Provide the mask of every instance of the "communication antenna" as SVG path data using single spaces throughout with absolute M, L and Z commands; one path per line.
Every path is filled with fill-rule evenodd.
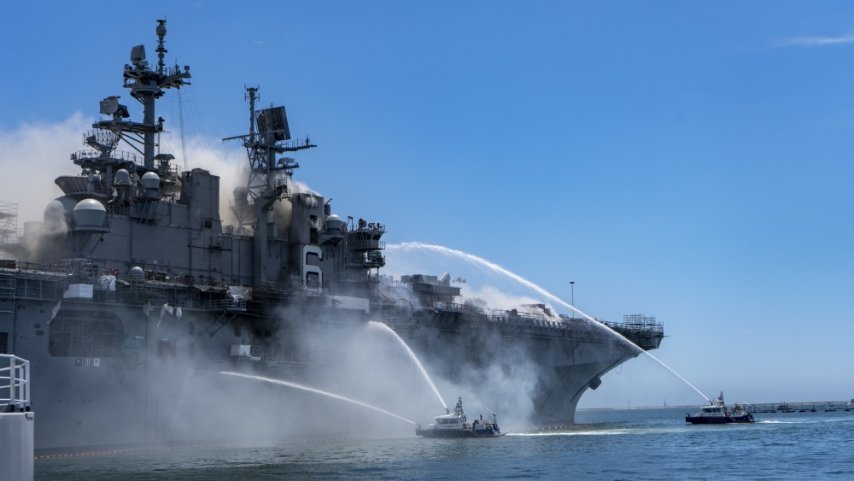
M 102 103 L 102 113 L 114 116 L 109 120 L 100 121 L 93 125 L 96 128 L 109 130 L 121 135 L 124 140 L 133 140 L 132 147 L 143 155 L 144 171 L 155 170 L 155 157 L 156 135 L 163 131 L 163 119 L 156 116 L 155 105 L 156 100 L 163 96 L 166 90 L 172 88 L 178 89 L 188 84 L 191 77 L 189 66 L 180 66 L 169 67 L 165 65 L 164 56 L 167 51 L 165 47 L 166 21 L 159 18 L 156 30 L 158 45 L 156 49 L 158 59 L 156 69 L 149 68 L 144 46 L 138 45 L 132 47 L 130 56 L 131 64 L 125 66 L 124 75 L 124 87 L 130 90 L 131 96 L 143 104 L 143 123 L 124 121 L 127 108 L 115 102 Z
M 182 100 L 181 89 L 177 89 L 178 104 L 179 116 L 179 123 L 181 143 L 183 158 L 184 169 L 185 171 L 189 170 L 185 139 L 184 119 L 183 112 L 183 102 Z
M 165 47 L 164 38 L 166 34 L 166 30 L 165 26 L 166 20 L 164 19 L 157 19 L 158 24 L 156 28 L 156 34 L 158 38 L 158 46 L 156 50 L 158 55 L 158 64 L 157 73 L 161 75 L 165 72 L 165 66 L 164 57 L 167 50 Z
M 254 234 L 255 246 L 254 263 L 255 285 L 261 285 L 265 282 L 263 261 L 267 256 L 267 213 L 276 201 L 288 197 L 288 181 L 294 169 L 300 167 L 296 161 L 285 154 L 316 147 L 309 139 L 291 139 L 285 108 L 282 106 L 256 110 L 256 103 L 259 99 L 258 87 L 245 87 L 245 97 L 249 103 L 249 133 L 225 138 L 221 140 L 241 140 L 246 150 L 249 163 L 249 177 L 245 188 L 235 191 L 235 213 L 241 225 L 254 220 Z

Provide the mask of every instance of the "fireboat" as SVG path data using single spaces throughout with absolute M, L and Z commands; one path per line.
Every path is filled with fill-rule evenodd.
M 497 437 L 503 435 L 497 423 L 497 417 L 495 413 L 492 413 L 492 421 L 484 420 L 482 415 L 477 419 L 469 423 L 463 409 L 461 397 L 458 398 L 453 414 L 446 410 L 446 414 L 434 417 L 434 423 L 429 424 L 425 429 L 418 425 L 415 432 L 416 436 L 430 437 L 453 438 L 482 437 Z
M 724 402 L 722 391 L 716 400 L 711 400 L 709 405 L 701 407 L 700 411 L 694 414 L 687 414 L 684 421 L 694 424 L 718 424 L 741 423 L 754 423 L 754 418 L 749 406 L 745 405 L 735 404 L 732 410 L 728 409 Z

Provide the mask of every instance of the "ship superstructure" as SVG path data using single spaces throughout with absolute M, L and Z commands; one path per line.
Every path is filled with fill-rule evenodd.
M 248 88 L 249 132 L 225 139 L 242 142 L 249 160 L 247 182 L 235 190 L 231 208 L 236 225 L 224 225 L 219 209 L 220 183 L 216 174 L 202 169 L 178 170 L 174 156 L 158 149 L 165 121 L 156 114 L 156 102 L 169 90 L 188 85 L 190 67 L 165 66 L 165 20 L 157 24 L 157 63 L 149 66 L 143 45 L 134 46 L 123 72 L 124 86 L 143 108 L 142 122 L 130 121 L 130 109 L 115 95 L 100 103 L 102 117 L 84 137 L 87 149 L 70 156 L 80 173 L 55 179 L 63 194 L 47 206 L 42 224 L 25 226 L 23 238 L 1 246 L 9 259 L 0 260 L 0 350 L 29 359 L 38 380 L 33 385 L 37 448 L 148 443 L 196 435 L 190 427 L 175 431 L 177 407 L 188 404 L 187 380 L 191 372 L 235 369 L 309 381 L 321 378 L 335 347 L 317 348 L 302 335 L 309 330 L 319 336 L 358 328 L 370 320 L 381 320 L 405 339 L 438 377 L 454 381 L 462 365 L 467 373 L 513 362 L 504 352 L 524 353 L 536 367 L 532 422 L 572 422 L 579 397 L 589 388 L 597 388 L 604 373 L 640 352 L 591 321 L 534 310 L 489 310 L 464 301 L 450 279 L 415 273 L 396 281 L 382 276 L 385 225 L 378 222 L 336 216 L 328 199 L 293 182 L 292 175 L 299 166 L 293 154 L 316 146 L 307 138 L 293 139 L 284 107 L 257 108 L 258 87 Z M 610 326 L 645 349 L 657 348 L 663 336 L 659 323 L 636 320 Z M 196 399 L 202 406 L 230 409 L 209 399 Z

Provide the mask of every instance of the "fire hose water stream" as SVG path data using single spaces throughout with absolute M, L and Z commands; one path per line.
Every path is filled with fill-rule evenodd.
M 437 388 L 423 366 L 414 353 L 402 338 L 393 330 L 384 323 L 375 321 L 369 321 L 368 325 L 369 329 L 375 329 L 384 332 L 393 337 L 404 350 L 419 370 L 422 376 L 429 385 L 434 393 L 442 404 L 443 408 L 447 409 L 447 405 L 443 399 Z
M 237 377 L 273 384 L 285 386 L 321 395 L 354 404 L 369 409 L 373 410 L 409 423 L 415 425 L 417 424 L 413 421 L 391 412 L 375 406 L 337 394 L 288 381 L 261 376 L 240 373 L 227 371 L 219 371 L 223 375 Z

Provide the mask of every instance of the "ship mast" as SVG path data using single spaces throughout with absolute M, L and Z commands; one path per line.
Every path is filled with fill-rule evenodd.
M 267 228 L 269 213 L 275 201 L 288 197 L 288 179 L 299 165 L 294 159 L 283 154 L 316 147 L 307 139 L 291 139 L 285 107 L 279 106 L 256 110 L 256 103 L 260 98 L 259 87 L 246 87 L 246 98 L 249 103 L 249 134 L 222 138 L 223 141 L 242 139 L 249 161 L 249 176 L 244 192 L 235 195 L 234 213 L 242 227 L 254 223 L 254 283 L 260 286 L 265 280 L 263 263 L 267 256 Z M 252 219 L 246 219 L 247 211 L 252 213 Z
M 155 71 L 151 69 L 146 58 L 144 45 L 132 46 L 130 58 L 132 65 L 125 65 L 124 74 L 124 87 L 129 89 L 132 96 L 143 105 L 143 122 L 128 121 L 129 114 L 126 107 L 118 103 L 118 97 L 110 97 L 101 102 L 101 114 L 111 115 L 112 119 L 98 122 L 92 125 L 96 128 L 109 130 L 130 144 L 135 150 L 143 155 L 143 170 L 150 171 L 155 170 L 155 160 L 160 160 L 161 167 L 174 157 L 170 155 L 155 155 L 156 135 L 163 131 L 163 117 L 155 119 L 156 115 L 155 101 L 164 95 L 165 89 L 176 88 L 190 84 L 186 80 L 190 78 L 189 66 L 184 66 L 183 70 L 177 65 L 170 68 L 165 65 L 164 56 L 167 51 L 164 40 L 166 33 L 165 20 L 160 19 L 156 28 L 158 43 L 157 50 L 158 60 Z

